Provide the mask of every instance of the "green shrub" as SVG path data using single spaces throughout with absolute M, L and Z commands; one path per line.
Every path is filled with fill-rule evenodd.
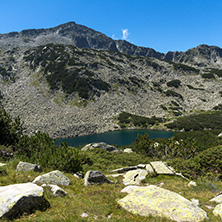
M 129 80 L 135 85 L 139 87 L 141 87 L 141 86 L 144 82 L 144 81 L 140 79 L 135 76 L 131 77 L 129 77 Z
M 202 151 L 211 147 L 217 146 L 221 144 L 222 144 L 222 138 L 217 136 L 222 131 L 220 130 L 203 130 L 199 131 L 191 131 L 175 133 L 172 137 L 172 139 L 179 141 L 180 140 L 185 140 L 189 138 L 195 140 L 197 143 L 200 149 L 199 151 Z
M 0 110 L 0 145 L 7 145 L 7 146 L 16 144 L 23 133 L 22 123 L 21 122 L 19 117 L 18 117 L 13 120 L 10 116 L 11 115 L 7 114 L 3 107 Z
M 39 164 L 44 167 L 48 167 L 65 171 L 73 173 L 81 170 L 81 160 L 79 156 L 78 150 L 74 148 L 69 148 L 66 143 L 61 144 L 61 146 L 56 146 L 55 141 L 48 136 L 48 134 L 38 132 L 33 136 L 28 137 L 27 135 L 21 137 L 19 141 L 15 147 L 15 152 L 17 156 L 20 156 L 20 158 L 26 160 Z
M 102 80 L 93 78 L 94 72 L 87 70 L 87 64 L 79 61 L 75 54 L 89 55 L 89 51 L 77 51 L 76 48 L 69 46 L 69 48 L 72 52 L 72 57 L 67 53 L 64 45 L 59 45 L 49 44 L 45 46 L 40 46 L 33 50 L 28 51 L 25 57 L 25 61 L 30 62 L 30 66 L 34 69 L 40 66 L 42 69 L 51 90 L 57 90 L 61 88 L 68 95 L 76 92 L 81 98 L 86 99 L 91 99 L 95 95 L 100 96 L 100 91 L 102 90 L 107 92 L 111 89 L 110 85 Z M 92 67 L 98 68 L 98 64 L 93 62 Z M 72 66 L 71 70 L 69 66 Z
M 179 98 L 179 99 L 183 100 L 183 96 L 180 94 L 172 90 L 168 90 L 165 92 L 166 96 L 170 96 Z
M 144 127 L 148 127 L 149 125 L 153 125 L 164 121 L 164 119 L 162 118 L 158 118 L 154 116 L 150 118 L 140 116 L 131 114 L 126 112 L 123 112 L 118 115 L 119 124 L 133 124 L 135 126 Z
M 0 170 L 0 177 L 3 176 L 9 175 L 8 174 L 8 173 L 6 169 L 1 167 Z
M 148 157 L 160 159 L 166 159 L 177 158 L 179 157 L 184 159 L 188 159 L 192 157 L 199 152 L 200 149 L 197 142 L 193 139 L 192 138 L 188 138 L 184 140 L 179 140 L 179 141 L 172 139 L 174 138 L 164 139 L 150 140 L 147 134 L 143 134 L 145 135 L 138 135 L 135 141 L 132 146 L 134 151 Z M 158 140 L 158 143 L 154 142 Z
M 152 82 L 154 87 L 161 87 L 160 83 L 156 82 Z
M 178 88 L 180 85 L 181 87 L 181 81 L 177 79 L 175 80 L 174 80 L 167 82 L 167 86 L 169 87 L 173 87 Z
M 204 73 L 203 75 L 202 73 L 202 78 L 207 79 L 214 79 L 215 78 L 214 74 L 210 73 Z
M 190 66 L 184 64 L 178 63 L 173 63 L 173 66 L 175 70 L 185 71 L 186 72 L 190 72 L 199 73 L 200 70 Z
M 186 131 L 194 130 L 199 131 L 197 130 L 212 129 L 222 129 L 222 112 L 218 111 L 218 112 L 206 114 L 193 115 L 179 118 L 177 119 L 172 123 L 166 124 L 167 127 L 171 129 L 175 129 L 180 130 L 184 129 Z
M 216 177 L 222 170 L 222 146 L 217 146 L 219 147 L 208 148 L 210 149 L 205 150 L 196 156 L 190 159 L 185 161 L 181 159 L 177 159 L 169 161 L 169 164 L 174 167 L 177 171 L 182 172 L 185 176 L 189 176 L 195 178 L 199 176 L 206 176 L 209 174 L 213 175 Z
M 213 107 L 213 110 L 220 110 L 221 112 L 222 108 L 222 104 L 218 104 L 217 106 Z
M 209 73 L 212 74 L 214 74 L 218 76 L 218 77 L 222 77 L 222 70 L 216 69 L 211 69 Z
M 167 109 L 167 107 L 161 104 L 160 107 L 164 110 L 166 111 Z

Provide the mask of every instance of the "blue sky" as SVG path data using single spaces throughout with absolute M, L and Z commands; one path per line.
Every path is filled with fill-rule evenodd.
M 173 51 L 184 51 L 201 44 L 216 45 L 222 48 L 222 0 L 9 0 L 1 1 L 0 10 L 0 33 L 7 33 L 13 31 L 20 31 L 24 29 L 37 28 L 47 28 L 56 26 L 70 21 L 74 21 L 78 24 L 84 25 L 101 32 L 115 39 L 124 39 L 136 45 L 153 48 L 158 51 L 162 52 Z

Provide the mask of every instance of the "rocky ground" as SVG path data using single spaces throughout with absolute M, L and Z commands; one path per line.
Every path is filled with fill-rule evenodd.
M 119 128 L 118 124 L 112 119 L 123 111 L 135 114 L 149 117 L 153 116 L 164 117 L 174 117 L 173 110 L 181 111 L 181 115 L 189 114 L 196 110 L 210 110 L 221 102 L 221 77 L 216 76 L 212 79 L 203 78 L 201 74 L 209 72 L 206 68 L 200 68 L 198 74 L 191 70 L 175 69 L 174 64 L 157 59 L 142 57 L 132 57 L 121 54 L 115 54 L 103 51 L 86 50 L 75 48 L 73 56 L 78 52 L 80 63 L 79 68 L 92 71 L 97 79 L 101 79 L 110 85 L 111 89 L 107 92 L 100 90 L 99 95 L 95 94 L 92 98 L 86 101 L 79 98 L 77 94 L 72 94 L 67 97 L 62 90 L 51 91 L 49 86 L 43 74 L 43 69 L 41 65 L 33 69 L 29 67 L 33 64 L 25 60 L 25 56 L 34 52 L 19 49 L 12 51 L 1 51 L 0 62 L 0 66 L 6 68 L 11 67 L 11 71 L 8 71 L 10 78 L 5 80 L 3 75 L 0 83 L 2 97 L 3 95 L 2 103 L 4 107 L 13 117 L 19 116 L 24 123 L 25 130 L 29 134 L 38 130 L 49 133 L 53 138 L 72 137 L 115 130 Z M 180 87 L 169 87 L 167 83 L 178 78 L 181 82 Z M 165 94 L 169 90 L 173 91 L 182 96 L 181 98 L 177 96 Z M 101 63 L 96 69 L 90 68 L 90 64 Z M 137 82 L 129 79 L 134 77 Z M 85 69 L 85 63 L 89 67 Z M 163 106 L 167 108 L 167 110 L 163 110 Z M 71 51 L 67 45 L 66 49 Z M 86 107 L 83 103 L 87 103 Z

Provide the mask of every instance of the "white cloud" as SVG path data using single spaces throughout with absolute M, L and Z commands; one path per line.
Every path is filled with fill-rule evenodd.
M 123 40 L 127 40 L 129 35 L 128 29 L 122 29 L 123 36 L 122 37 Z
M 112 39 L 116 40 L 117 39 L 113 33 L 112 38 Z

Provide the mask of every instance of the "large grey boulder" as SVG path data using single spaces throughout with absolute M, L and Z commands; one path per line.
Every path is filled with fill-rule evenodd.
M 24 162 L 20 161 L 17 166 L 16 171 L 22 171 L 27 172 L 29 171 L 42 172 L 42 169 L 39 165 L 26 162 Z
M 114 146 L 107 144 L 103 142 L 98 142 L 100 143 L 92 143 L 88 144 L 81 149 L 83 151 L 91 150 L 92 149 L 99 148 L 104 149 L 109 152 L 118 152 L 118 149 Z
M 0 189 L 0 218 L 3 218 L 12 219 L 18 216 L 19 216 L 25 212 L 27 213 L 31 213 L 34 209 L 44 209 L 44 208 L 49 206 L 49 203 L 44 199 L 43 192 L 43 188 L 35 184 L 31 183 L 24 183 L 22 184 L 16 184 L 5 186 L 1 186 Z
M 127 196 L 122 199 L 117 200 L 121 207 L 134 214 L 137 214 L 143 216 L 147 216 L 151 215 L 153 216 L 164 217 L 176 221 L 183 222 L 181 221 L 193 222 L 197 222 L 202 221 L 207 219 L 207 213 L 199 207 L 195 205 L 190 201 L 186 199 L 180 195 L 174 192 L 152 185 L 145 187 L 133 187 L 133 189 L 127 189 L 127 192 L 131 192 Z
M 113 182 L 109 180 L 102 172 L 98 171 L 87 171 L 86 175 L 85 173 L 84 181 L 84 185 L 86 186 L 92 184 L 98 184 L 107 183 L 111 183 Z
M 61 172 L 57 170 L 53 171 L 52 171 L 46 174 L 42 175 L 39 176 L 34 179 L 33 183 L 46 184 L 52 184 L 56 185 L 60 184 L 61 185 L 68 186 L 70 182 L 70 180 Z

